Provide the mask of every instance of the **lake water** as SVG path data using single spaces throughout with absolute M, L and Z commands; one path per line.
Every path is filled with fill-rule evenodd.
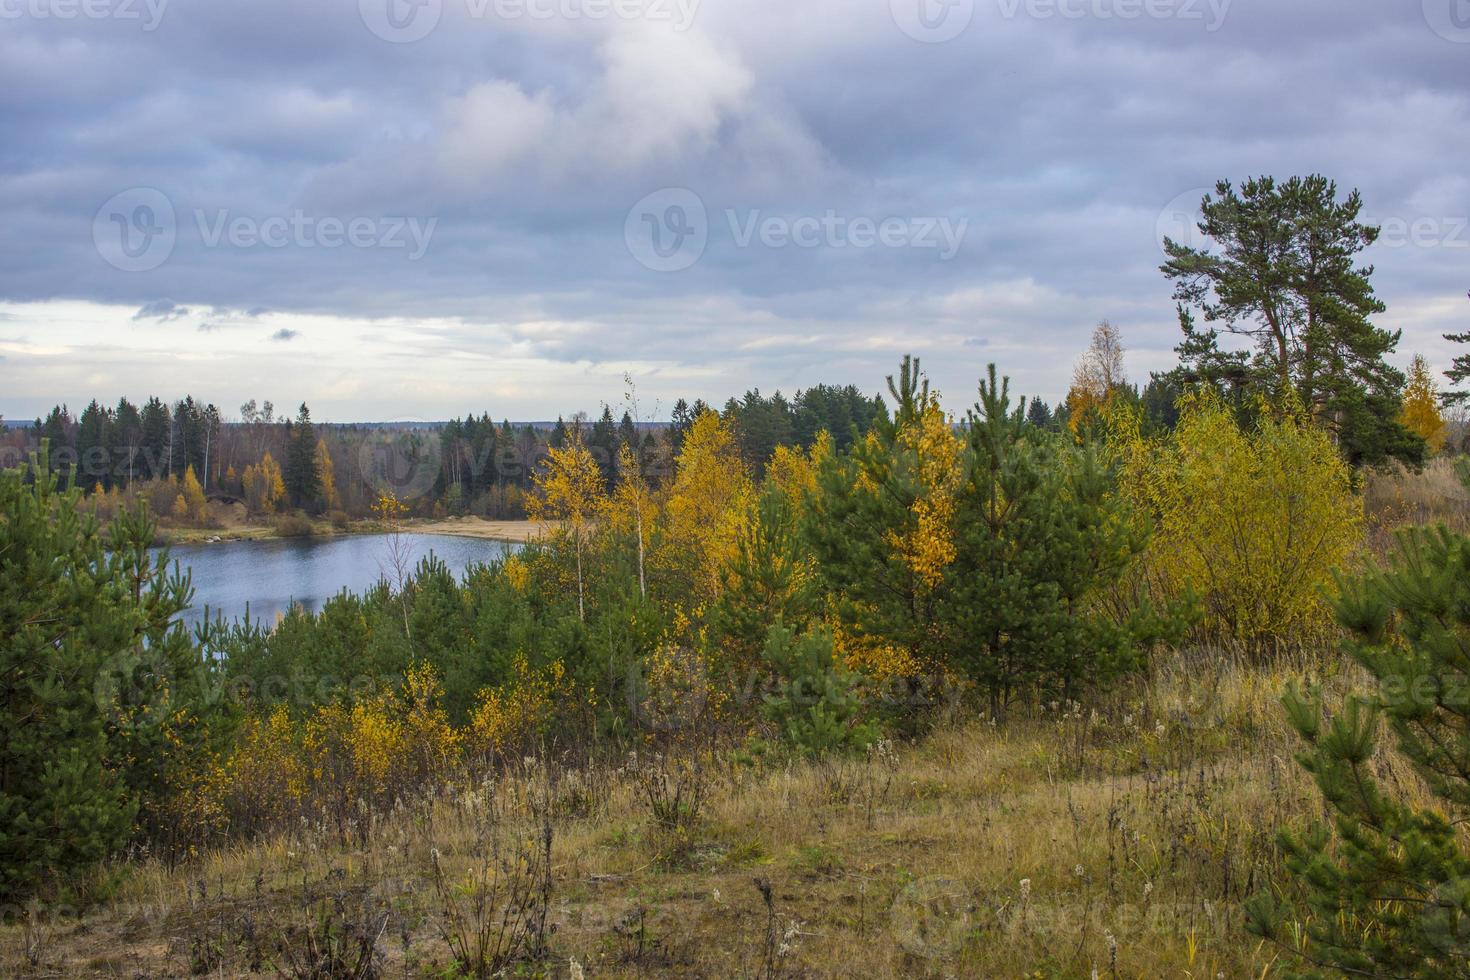
M 325 601 L 345 589 L 359 593 L 373 587 L 382 577 L 394 582 L 393 545 L 389 534 L 355 534 L 347 535 L 176 545 L 169 547 L 170 558 L 192 574 L 193 606 L 181 617 L 191 625 L 204 619 L 206 606 L 211 620 L 222 615 L 227 621 L 243 617 L 248 609 L 251 619 L 269 624 L 295 604 L 317 612 Z M 497 558 L 521 547 L 518 543 L 456 536 L 406 533 L 399 535 L 399 545 L 409 572 L 431 552 L 459 576 L 472 564 Z

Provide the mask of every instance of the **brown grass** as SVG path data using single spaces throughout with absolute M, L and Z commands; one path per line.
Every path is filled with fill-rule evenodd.
M 146 860 L 133 864 L 112 898 L 79 918 L 61 916 L 29 960 L 26 932 L 13 912 L 0 932 L 0 974 L 48 976 L 233 976 L 286 963 L 312 910 L 335 905 L 344 921 L 381 929 L 382 976 L 453 975 L 434 868 L 469 892 L 488 839 L 538 840 L 538 815 L 553 814 L 549 953 L 516 975 L 563 977 L 1268 977 L 1276 974 L 1278 955 L 1244 932 L 1239 902 L 1280 877 L 1274 834 L 1320 815 L 1322 803 L 1292 757 L 1297 748 L 1275 700 L 1288 678 L 1317 675 L 1340 693 L 1356 680 L 1348 671 L 1307 661 L 1265 669 L 1221 659 L 1167 659 L 1148 680 L 1090 706 L 1051 704 L 999 726 L 973 721 L 952 725 L 913 745 L 883 744 L 863 758 L 763 767 L 706 759 L 702 817 L 691 826 L 671 828 L 652 818 L 634 764 L 563 773 L 533 762 L 471 791 L 459 790 L 384 820 L 368 846 L 346 846 L 326 828 L 304 827 L 281 838 L 209 852 L 177 869 Z
M 1415 472 L 1396 463 L 1383 469 L 1366 471 L 1363 492 L 1365 512 L 1368 518 L 1370 547 L 1377 555 L 1386 553 L 1394 530 L 1407 525 L 1443 523 L 1455 530 L 1470 530 L 1470 494 L 1455 472 L 1455 460 L 1441 456 L 1430 461 L 1421 471 Z

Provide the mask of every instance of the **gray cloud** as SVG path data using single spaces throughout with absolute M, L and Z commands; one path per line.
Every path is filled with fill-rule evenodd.
M 281 328 L 269 336 L 272 341 L 281 342 L 287 342 L 292 340 L 299 336 L 299 331 L 287 328 Z
M 179 306 L 169 299 L 159 299 L 143 304 L 132 317 L 133 321 L 154 320 L 166 322 L 187 317 L 191 312 L 188 307 Z
M 1123 330 L 1135 376 L 1168 363 L 1177 332 L 1155 236 L 1161 210 L 1176 196 L 1224 177 L 1321 171 L 1361 190 L 1376 221 L 1439 221 L 1439 241 L 1375 246 L 1376 281 L 1409 350 L 1439 354 L 1446 298 L 1462 300 L 1467 256 L 1452 228 L 1470 209 L 1462 162 L 1470 156 L 1470 46 L 1435 34 L 1418 4 L 1234 0 L 1212 32 L 1209 2 L 1188 4 L 1206 19 L 1103 16 L 1126 8 L 1109 0 L 1043 6 L 1024 0 L 976 0 L 970 24 L 950 42 L 926 45 L 898 30 L 887 2 L 790 4 L 769 0 L 700 4 L 686 32 L 655 23 L 473 19 L 465 0 L 444 0 L 439 28 L 418 43 L 388 44 L 363 25 L 356 4 L 169 4 L 156 31 L 113 21 L 8 19 L 0 47 L 0 245 L 0 299 L 23 303 L 76 299 L 140 307 L 137 318 L 167 322 L 188 309 L 212 310 L 201 330 L 277 312 L 406 322 L 404 346 L 473 359 L 515 354 L 593 368 L 635 359 L 694 395 L 721 399 L 748 382 L 768 390 L 828 379 L 876 385 L 901 350 L 919 351 L 943 388 L 966 398 L 985 360 L 996 359 L 1031 390 L 1058 397 L 1095 321 L 1108 317 Z M 705 206 L 707 241 L 696 262 L 671 273 L 641 266 L 624 237 L 632 205 L 667 186 L 692 190 Z M 157 188 L 171 205 L 170 251 L 155 268 L 128 272 L 103 258 L 96 238 L 146 227 L 131 208 L 99 217 L 102 204 L 132 187 Z M 831 215 L 847 230 L 810 246 L 741 235 L 766 220 L 791 231 Z M 952 259 L 912 243 L 918 222 L 968 222 Z M 421 258 L 383 241 L 398 219 L 438 220 Z M 909 224 L 908 245 L 854 245 L 851 229 L 892 218 Z M 372 244 L 338 243 L 323 222 L 373 221 Z M 280 246 L 230 234 L 234 220 L 284 226 Z M 524 394 L 524 415 L 556 415 L 555 390 Z

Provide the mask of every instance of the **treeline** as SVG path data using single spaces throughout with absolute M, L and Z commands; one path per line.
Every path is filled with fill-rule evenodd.
M 670 424 L 635 422 L 630 408 L 616 420 L 610 405 L 593 421 L 580 414 L 549 428 L 494 420 L 486 413 L 455 418 L 436 426 L 315 425 L 304 402 L 295 416 L 277 416 L 271 401 L 244 403 L 237 419 L 226 420 L 215 406 L 187 396 L 171 404 L 152 396 L 140 408 L 124 397 L 112 409 L 92 400 L 77 418 L 62 404 L 28 429 L 6 433 L 8 464 L 19 464 L 45 441 L 50 468 L 65 489 L 72 480 L 109 516 L 138 499 L 146 500 L 156 520 L 217 527 L 230 505 L 243 505 L 248 518 L 265 518 L 297 511 L 343 519 L 367 517 L 381 494 L 390 493 L 414 516 L 477 515 L 493 518 L 522 518 L 534 471 L 550 449 L 563 447 L 575 432 L 597 461 L 609 490 L 617 485 L 616 459 L 620 445 L 635 445 L 653 482 L 667 478 L 672 458 L 704 402 L 676 402 Z M 882 403 L 853 387 L 817 385 L 789 399 L 752 392 L 726 406 L 740 433 L 742 457 L 758 471 L 777 445 L 809 447 L 820 432 L 865 432 Z

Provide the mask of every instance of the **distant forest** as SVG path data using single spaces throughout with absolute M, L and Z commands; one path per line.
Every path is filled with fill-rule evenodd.
M 164 522 L 209 527 L 226 520 L 226 508 L 242 508 L 250 519 L 298 511 L 340 519 L 365 518 L 382 492 L 393 493 L 414 516 L 476 515 L 499 519 L 522 519 L 533 473 L 550 448 L 562 448 L 576 431 L 600 467 L 609 490 L 617 487 L 617 452 L 624 443 L 637 449 L 653 482 L 667 476 L 685 434 L 708 405 L 701 400 L 677 400 L 667 423 L 639 418 L 632 388 L 620 415 L 608 404 L 595 419 L 581 413 L 549 423 L 496 422 L 488 412 L 426 424 L 316 424 L 304 402 L 294 414 L 278 412 L 271 401 L 244 403 L 235 417 L 226 417 L 217 406 L 189 395 L 171 402 L 153 395 L 138 405 L 125 397 L 111 408 L 94 399 L 77 416 L 63 403 L 28 426 L 8 425 L 0 434 L 0 464 L 13 467 L 45 445 L 49 466 L 65 486 L 72 480 L 104 507 L 138 495 L 148 499 L 155 516 Z M 743 459 L 758 473 L 779 445 L 809 448 L 823 430 L 831 433 L 838 448 L 865 433 L 884 410 L 883 401 L 852 386 L 815 385 L 788 397 L 751 391 L 727 402 L 720 414 L 733 422 Z

